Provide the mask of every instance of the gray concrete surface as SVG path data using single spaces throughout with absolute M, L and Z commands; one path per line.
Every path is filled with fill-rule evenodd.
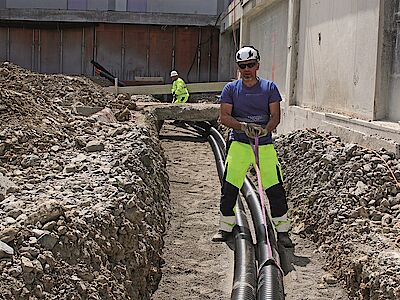
M 278 131 L 285 133 L 293 130 L 311 127 L 322 129 L 338 135 L 345 141 L 376 149 L 383 147 L 399 155 L 400 133 L 400 106 L 398 101 L 400 94 L 399 82 L 400 66 L 400 24 L 398 15 L 395 23 L 394 13 L 400 10 L 398 1 L 381 0 L 331 0 L 321 1 L 303 0 L 266 0 L 244 1 L 234 0 L 227 10 L 228 14 L 221 23 L 220 63 L 219 78 L 226 78 L 236 74 L 226 61 L 234 55 L 235 48 L 225 46 L 233 38 L 232 31 L 241 26 L 238 45 L 253 44 L 260 50 L 262 59 L 259 75 L 275 81 L 286 101 L 282 102 L 282 121 Z M 285 71 L 277 69 L 272 73 L 274 59 L 279 68 L 284 64 Z M 275 40 L 273 34 L 280 35 Z
M 216 16 L 208 15 L 169 14 L 159 13 L 136 13 L 132 12 L 102 11 L 88 11 L 66 10 L 60 10 L 48 9 L 44 10 L 26 9 L 0 9 L 0 20 L 32 21 L 53 22 L 72 22 L 89 23 L 94 22 L 109 23 L 142 24 L 190 26 L 210 26 L 215 24 Z

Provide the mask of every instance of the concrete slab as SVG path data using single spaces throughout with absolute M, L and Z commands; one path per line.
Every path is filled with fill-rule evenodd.
M 0 19 L 3 20 L 35 21 L 66 22 L 95 23 L 140 24 L 163 25 L 200 26 L 214 26 L 217 16 L 201 15 L 167 14 L 169 13 L 151 13 L 139 12 L 141 13 L 119 11 L 98 11 L 100 10 L 87 11 L 59 9 L 47 9 L 43 10 L 37 9 L 31 9 L 17 8 L 15 9 L 0 9 Z M 107 6 L 106 10 L 108 7 L 108 1 Z
M 158 121 L 169 120 L 196 121 L 216 121 L 219 116 L 219 105 L 217 104 L 192 103 L 182 104 L 155 103 L 148 102 L 144 103 L 137 103 L 137 110 L 143 110 L 146 112 L 154 114 Z

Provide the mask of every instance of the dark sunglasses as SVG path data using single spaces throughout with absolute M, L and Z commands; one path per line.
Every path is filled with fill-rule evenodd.
M 254 62 L 250 62 L 252 63 L 248 63 L 238 64 L 238 65 L 240 69 L 245 69 L 246 67 L 251 68 L 252 68 L 258 63 Z

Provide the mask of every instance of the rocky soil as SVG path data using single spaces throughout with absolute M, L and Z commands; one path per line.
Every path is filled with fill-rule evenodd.
M 308 235 L 319 246 L 318 250 L 327 260 L 326 269 L 332 271 L 336 277 L 328 279 L 335 281 L 339 278 L 344 281 L 353 299 L 400 299 L 400 163 L 393 154 L 384 150 L 377 152 L 351 144 L 343 144 L 338 137 L 318 133 L 312 130 L 306 130 L 279 137 L 276 141 L 283 167 L 287 188 L 292 209 L 291 213 L 294 224 L 293 233 Z
M 115 98 L 103 92 L 94 84 L 83 78 L 58 75 L 43 75 L 30 72 L 5 62 L 0 68 L 1 79 L 0 84 L 0 195 L 0 299 L 149 299 L 156 288 L 161 277 L 160 267 L 163 262 L 161 255 L 168 205 L 169 186 L 163 154 L 153 125 L 145 120 L 137 121 L 134 102 L 124 97 Z M 113 108 L 119 118 L 126 122 L 117 123 L 110 111 L 88 118 L 76 114 L 74 108 L 83 104 Z

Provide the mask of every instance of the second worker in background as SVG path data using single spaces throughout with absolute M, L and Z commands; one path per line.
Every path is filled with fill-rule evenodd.
M 187 102 L 189 97 L 189 93 L 185 83 L 183 79 L 180 78 L 178 72 L 174 70 L 172 70 L 170 75 L 171 77 L 172 83 L 171 94 L 172 92 L 173 99 L 172 103 L 185 103 Z

